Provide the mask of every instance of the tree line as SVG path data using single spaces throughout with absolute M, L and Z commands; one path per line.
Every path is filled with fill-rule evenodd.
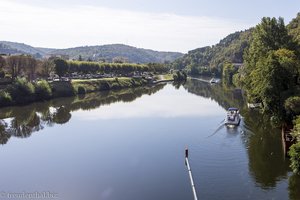
M 234 85 L 239 86 L 245 89 L 247 97 L 250 102 L 262 104 L 264 114 L 269 115 L 272 123 L 276 126 L 285 126 L 294 122 L 294 128 L 293 133 L 295 138 L 300 138 L 300 111 L 299 107 L 300 103 L 300 45 L 297 41 L 297 38 L 290 34 L 288 28 L 285 24 L 283 18 L 274 18 L 264 17 L 258 25 L 254 28 L 252 38 L 250 41 L 249 46 L 244 53 L 244 66 L 236 70 L 229 67 L 223 69 L 228 73 L 224 78 L 231 81 Z M 295 172 L 300 172 L 300 143 L 291 146 L 290 154 L 292 163 L 291 166 Z
M 123 75 L 134 72 L 149 72 L 160 73 L 167 72 L 168 68 L 164 64 L 156 63 L 141 64 L 127 63 L 103 63 L 99 62 L 79 61 L 67 61 L 63 59 L 59 58 L 51 58 L 42 60 L 38 60 L 28 55 L 14 55 L 10 56 L 0 56 L 0 78 L 5 78 L 3 77 L 11 78 L 14 80 L 18 77 L 25 77 L 31 81 L 37 78 L 46 78 L 54 73 L 60 76 L 76 72 L 81 74 L 110 73 L 121 74 Z

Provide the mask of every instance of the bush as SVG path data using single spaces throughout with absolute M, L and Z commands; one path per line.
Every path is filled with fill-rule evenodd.
M 5 91 L 1 91 L 0 94 L 0 106 L 6 106 L 11 105 L 12 101 L 12 98 L 10 94 L 9 93 Z
M 177 72 L 173 74 L 173 77 L 174 81 L 179 82 L 183 82 L 187 80 L 187 74 L 183 71 L 177 71 Z
M 298 141 L 300 141 L 300 116 L 296 116 L 298 117 L 294 120 L 293 121 L 293 129 L 291 133 L 294 138 Z
M 28 103 L 34 101 L 35 97 L 34 90 L 35 92 L 35 89 L 32 83 L 28 82 L 25 78 L 17 78 L 10 88 L 9 87 L 9 92 L 12 98 L 12 100 L 18 104 L 23 104 Z
M 51 84 L 52 92 L 52 96 L 55 97 L 65 97 L 74 96 L 76 94 L 76 90 L 73 86 L 71 82 L 66 82 L 58 81 L 56 82 L 52 82 Z
M 293 115 L 299 115 L 300 113 L 300 97 L 296 96 L 292 97 L 291 97 L 285 100 L 284 106 L 286 111 L 289 113 L 291 113 Z
M 85 88 L 83 86 L 79 86 L 77 90 L 79 91 L 77 91 L 79 95 L 80 94 L 85 94 L 86 92 Z
M 50 99 L 52 95 L 52 91 L 50 86 L 48 82 L 46 80 L 42 80 L 40 81 L 35 85 L 35 89 L 36 99 L 39 100 L 46 100 Z
M 290 168 L 291 167 L 294 173 L 299 174 L 300 172 L 300 142 L 296 143 L 298 144 L 293 144 L 290 148 L 289 154 L 291 162 Z

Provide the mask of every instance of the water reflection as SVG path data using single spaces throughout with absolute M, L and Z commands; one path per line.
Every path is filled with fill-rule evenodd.
M 34 177 L 33 181 L 51 185 L 62 184 L 56 187 L 65 188 L 69 186 L 71 191 L 82 191 L 82 185 L 101 193 L 103 198 L 115 194 L 120 198 L 125 195 L 125 199 L 141 199 L 142 195 L 146 199 L 188 199 L 188 194 L 192 198 L 189 182 L 181 155 L 182 151 L 188 143 L 195 156 L 190 159 L 193 166 L 196 184 L 205 199 L 236 199 L 240 197 L 262 199 L 288 199 L 287 187 L 290 199 L 299 199 L 300 180 L 298 176 L 291 176 L 288 166 L 288 160 L 284 159 L 278 130 L 271 128 L 268 118 L 255 111 L 249 111 L 245 106 L 245 101 L 241 91 L 208 84 L 195 80 L 188 80 L 184 86 L 176 85 L 177 90 L 170 84 L 161 90 L 166 85 L 161 85 L 101 93 L 94 93 L 72 98 L 63 98 L 22 107 L 0 109 L 0 144 L 6 144 L 11 137 L 27 138 L 33 133 L 54 125 L 69 123 L 64 128 L 63 134 L 55 127 L 38 140 L 32 142 L 9 144 L 1 156 L 9 158 L 19 156 L 2 164 L 1 171 L 10 170 L 2 180 L 1 184 L 6 186 L 12 176 L 25 177 L 22 189 L 29 178 Z M 221 126 L 224 110 L 231 106 L 240 107 L 243 118 L 240 127 L 231 129 Z M 13 168 L 23 164 L 25 159 L 29 162 L 25 164 L 30 171 L 24 174 Z M 43 163 L 43 167 L 35 167 L 30 164 L 34 160 Z M 23 149 L 18 145 L 24 145 L 25 152 L 31 152 L 26 155 L 20 154 Z M 12 180 L 7 188 L 14 188 L 15 184 Z M 136 192 L 139 198 L 133 198 L 131 192 Z M 37 149 L 42 151 L 41 155 L 34 155 Z M 55 151 L 48 151 L 55 143 Z M 89 148 L 77 147 L 84 143 Z M 46 162 L 41 162 L 50 157 L 54 159 Z M 60 142 L 56 142 L 56 135 L 55 128 Z M 148 96 L 143 94 L 152 94 L 158 92 L 156 95 Z M 65 181 L 66 176 L 71 179 Z M 214 135 L 208 135 L 214 131 Z M 45 176 L 43 180 L 38 179 Z
M 227 132 L 230 137 L 235 137 L 240 134 L 242 142 L 243 142 L 248 153 L 249 161 L 249 172 L 256 183 L 258 187 L 269 190 L 275 188 L 278 183 L 282 180 L 286 180 L 288 177 L 288 172 L 290 171 L 288 159 L 285 159 L 282 151 L 280 130 L 272 128 L 268 117 L 261 114 L 257 111 L 253 110 L 249 110 L 246 106 L 242 91 L 234 89 L 223 88 L 221 85 L 212 85 L 196 80 L 189 80 L 184 86 L 188 92 L 207 98 L 209 98 L 215 101 L 225 109 L 232 106 L 240 108 L 243 119 L 243 124 L 241 124 L 242 130 L 237 129 L 228 129 Z M 299 177 L 294 175 L 289 178 L 290 199 L 300 199 L 299 189 L 300 187 L 300 181 Z
M 145 94 L 150 95 L 162 89 L 166 84 L 161 84 L 153 87 L 145 87 L 126 89 L 118 91 L 111 91 L 107 92 L 86 94 L 85 96 L 66 98 L 62 98 L 56 99 L 42 103 L 37 103 L 26 106 L 5 108 L 0 110 L 0 144 L 6 144 L 11 137 L 25 138 L 30 137 L 32 133 L 41 130 L 46 126 L 52 127 L 55 124 L 65 124 L 72 118 L 72 111 L 80 110 L 88 110 L 97 108 L 101 106 L 117 102 L 131 102 Z
M 292 200 L 299 200 L 300 198 L 300 176 L 298 175 L 292 175 L 291 177 L 290 175 L 289 182 L 289 188 L 288 186 L 289 192 L 289 198 Z

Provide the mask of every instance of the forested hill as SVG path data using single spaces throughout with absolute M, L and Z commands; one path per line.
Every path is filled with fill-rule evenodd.
M 167 62 L 165 61 L 171 62 L 184 55 L 182 53 L 174 52 L 162 52 L 145 49 L 139 48 L 121 44 L 112 44 L 114 45 L 91 46 L 78 47 L 74 48 L 64 49 L 51 51 L 50 53 L 57 54 L 64 54 L 68 55 L 73 59 L 78 59 L 79 56 L 86 60 L 88 59 L 97 60 L 104 60 L 110 62 L 114 59 L 124 59 L 130 62 L 139 63 L 147 63 L 151 62 L 160 63 Z
M 210 46 L 199 48 L 188 52 L 187 54 L 173 62 L 172 66 L 177 69 L 186 69 L 190 73 L 195 75 L 199 74 L 206 75 L 214 73 L 220 76 L 223 63 L 227 61 L 234 63 L 243 63 L 243 53 L 246 47 L 248 47 L 251 36 L 252 29 L 248 29 L 248 30 L 236 32 L 227 36 L 223 39 L 217 44 L 210 47 Z
M 23 43 L 19 43 L 6 41 L 0 41 L 0 53 L 3 54 L 28 54 L 33 55 L 36 57 L 40 57 L 46 53 L 36 48 L 29 45 Z
M 4 41 L 0 41 L 0 54 L 28 54 L 32 55 L 37 58 L 41 58 L 44 56 L 53 54 L 57 55 L 61 54 L 69 56 L 70 59 L 78 60 L 80 56 L 84 60 L 103 61 L 110 62 L 116 60 L 127 62 L 138 63 L 157 63 L 172 62 L 176 59 L 183 56 L 183 53 L 173 52 L 163 52 L 146 49 L 138 48 L 126 45 L 118 44 L 107 45 L 97 46 L 88 46 L 65 49 L 38 48 L 21 43 L 10 42 Z

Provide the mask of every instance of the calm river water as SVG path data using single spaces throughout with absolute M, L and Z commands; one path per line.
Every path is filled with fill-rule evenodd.
M 184 150 L 187 146 L 190 151 L 190 162 L 199 199 L 217 200 L 222 199 L 279 199 L 300 199 L 300 178 L 291 173 L 288 160 L 284 156 L 281 141 L 280 131 L 271 128 L 266 117 L 245 108 L 241 91 L 224 89 L 217 85 L 210 85 L 197 80 L 190 80 L 183 86 L 175 86 L 171 84 L 102 93 L 95 93 L 80 97 L 56 99 L 48 102 L 34 104 L 27 106 L 0 109 L 0 143 L 1 172 L 0 185 L 1 199 L 12 199 L 12 195 L 32 193 L 48 195 L 54 195 L 54 199 L 69 200 L 95 199 L 112 200 L 192 200 L 193 198 L 187 170 L 184 164 Z M 228 106 L 236 106 L 242 109 L 243 120 L 239 128 L 229 129 L 221 125 Z

